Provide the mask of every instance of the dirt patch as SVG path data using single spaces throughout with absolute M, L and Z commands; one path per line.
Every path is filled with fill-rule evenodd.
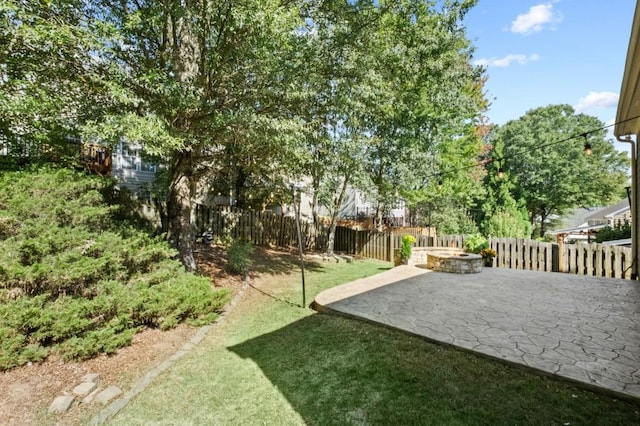
M 48 407 L 56 396 L 69 394 L 86 373 L 100 373 L 102 387 L 113 385 L 120 387 L 125 392 L 153 367 L 161 363 L 172 355 L 195 335 L 197 329 L 183 324 L 171 330 L 163 331 L 155 329 L 145 329 L 136 335 L 131 346 L 120 349 L 117 353 L 111 356 L 102 356 L 82 362 L 64 362 L 54 354 L 41 363 L 22 366 L 0 374 L 0 424 L 5 425 L 46 424 L 83 424 L 102 408 L 97 403 L 83 404 L 75 403 L 74 408 L 65 414 L 54 416 L 47 413 Z M 195 254 L 202 274 L 212 277 L 215 286 L 229 289 L 233 298 L 239 291 L 243 283 L 242 277 L 226 273 L 226 253 L 223 247 L 201 245 Z M 296 267 L 296 256 L 287 251 L 256 249 L 252 256 L 253 265 L 250 277 L 256 278 L 263 274 L 285 273 Z

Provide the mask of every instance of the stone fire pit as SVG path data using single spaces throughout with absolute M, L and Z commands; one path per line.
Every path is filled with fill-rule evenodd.
M 462 274 L 471 273 L 480 273 L 482 269 L 483 260 L 481 256 L 477 254 L 467 253 L 460 249 L 452 248 L 425 248 L 426 264 L 417 264 L 416 266 L 441 272 L 456 273 Z

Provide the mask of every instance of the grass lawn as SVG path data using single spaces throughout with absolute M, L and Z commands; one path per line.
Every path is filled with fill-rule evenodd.
M 208 424 L 223 425 L 368 424 L 391 425 L 459 424 L 626 425 L 640 425 L 640 406 L 575 388 L 571 385 L 542 377 L 464 352 L 433 344 L 397 331 L 355 320 L 320 314 L 301 308 L 300 274 L 264 274 L 246 293 L 230 315 L 210 332 L 203 342 L 121 411 L 109 424 Z M 358 261 L 353 263 L 322 263 L 311 265 L 307 273 L 307 304 L 323 289 L 390 268 L 389 264 L 371 261 Z

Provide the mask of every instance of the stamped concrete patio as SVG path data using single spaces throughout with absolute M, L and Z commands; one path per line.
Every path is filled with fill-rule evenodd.
M 378 323 L 507 362 L 528 367 L 546 374 L 555 375 L 628 398 L 640 399 L 640 286 L 639 282 L 563 274 L 491 268 L 484 268 L 482 273 L 461 275 L 434 272 L 409 265 L 394 268 L 381 274 L 352 282 L 323 292 L 316 297 L 314 304 L 318 311 L 338 313 Z

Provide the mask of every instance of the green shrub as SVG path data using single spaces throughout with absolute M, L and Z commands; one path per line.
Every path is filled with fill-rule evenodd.
M 532 227 L 530 222 L 519 213 L 521 212 L 505 209 L 493 213 L 485 223 L 484 232 L 488 235 L 498 238 L 529 238 L 531 235 Z
M 606 241 L 610 241 L 614 240 L 631 238 L 631 225 L 630 221 L 626 220 L 616 222 L 613 227 L 607 226 L 597 232 L 595 236 L 595 242 L 600 243 Z
M 464 242 L 465 251 L 478 254 L 484 249 L 489 248 L 489 244 L 486 238 L 480 234 L 473 234 L 466 238 Z
M 406 261 L 407 260 L 411 257 L 412 249 L 412 244 L 416 242 L 416 238 L 410 235 L 403 235 L 402 240 L 400 251 L 400 256 L 402 261 Z
M 101 353 L 114 353 L 119 347 L 129 344 L 136 331 L 143 327 L 170 328 L 183 321 L 198 324 L 214 321 L 229 296 L 227 290 L 214 290 L 210 279 L 186 273 L 175 257 L 176 252 L 163 240 L 153 237 L 119 212 L 121 207 L 106 202 L 102 194 L 113 192 L 113 182 L 64 170 L 55 171 L 42 169 L 29 172 L 24 171 L 0 174 L 0 237 L 3 241 L 0 255 L 0 371 L 24 364 L 42 360 L 52 351 L 56 351 L 65 359 L 86 359 Z
M 253 247 L 250 243 L 235 241 L 228 247 L 227 254 L 228 259 L 227 268 L 229 272 L 236 274 L 246 274 L 251 263 L 250 260 L 250 256 L 253 250 Z
M 440 235 L 463 235 L 476 233 L 478 232 L 478 228 L 473 218 L 469 216 L 466 210 L 464 209 L 448 205 L 442 205 L 431 213 L 431 218 L 430 225 L 435 227 Z

